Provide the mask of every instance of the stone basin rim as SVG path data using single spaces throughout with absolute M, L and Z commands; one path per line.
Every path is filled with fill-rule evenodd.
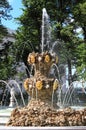
M 16 130 L 14 129 L 19 130 L 36 130 L 34 129 L 39 130 L 86 130 L 86 126 L 72 126 L 58 127 L 51 127 L 53 126 L 49 127 L 14 127 L 10 126 L 12 127 L 6 126 L 0 126 L 0 130 Z

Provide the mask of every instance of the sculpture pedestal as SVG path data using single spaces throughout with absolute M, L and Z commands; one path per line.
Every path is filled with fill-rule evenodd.
M 12 98 L 11 96 L 10 101 L 9 107 L 15 107 L 16 105 L 15 101 L 13 97 Z

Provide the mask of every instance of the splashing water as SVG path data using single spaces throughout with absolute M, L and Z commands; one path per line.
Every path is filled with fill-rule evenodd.
M 23 95 L 20 87 L 18 83 L 14 80 L 10 80 L 8 83 L 10 86 L 11 83 L 16 85 L 18 88 L 20 92 L 23 104 L 24 107 L 25 105 L 25 103 Z
M 61 83 L 60 75 L 58 66 L 54 63 L 53 63 L 51 67 L 54 67 L 54 65 L 58 74 L 58 79 L 60 82 Z
M 14 86 L 16 86 L 19 90 L 21 97 L 23 105 L 24 107 L 25 105 L 25 101 L 21 90 L 20 86 L 15 80 L 11 80 L 7 83 L 6 81 L 2 80 L 0 80 L 0 82 L 5 84 L 6 86 L 6 88 L 8 88 L 10 92 L 10 94 L 13 87 L 15 91 L 16 91 Z M 16 105 L 16 106 L 20 106 L 18 104 L 17 98 L 15 96 L 15 92 L 13 93 L 12 94 L 13 98 L 15 99 Z
M 0 82 L 5 84 L 7 88 L 11 91 L 11 88 L 7 82 L 3 80 L 0 80 Z M 13 97 L 14 97 L 17 107 L 18 105 L 18 103 L 16 98 L 14 94 Z
M 86 89 L 86 87 L 85 87 L 85 82 L 84 83 L 79 81 L 75 81 L 71 83 L 70 86 L 68 86 L 67 90 L 64 96 L 63 103 L 62 104 L 63 107 L 68 106 L 70 105 L 70 102 L 72 102 L 71 105 L 78 105 L 79 104 L 80 105 L 80 99 L 79 98 L 80 95 L 77 95 L 78 92 L 78 89 L 80 91 L 80 93 L 83 93 L 84 95 L 86 95 L 86 90 L 85 89 Z M 80 89 L 80 90 L 79 89 Z
M 45 8 L 43 8 L 42 21 L 42 45 L 41 50 L 42 48 L 42 53 L 48 49 L 49 49 L 50 45 L 49 42 L 50 44 L 51 36 L 51 28 L 49 18 L 49 14 L 48 16 L 47 12 Z
M 71 84 L 69 88 L 68 86 L 68 90 L 67 90 L 65 95 L 64 98 L 62 105 L 64 108 L 64 106 L 69 104 L 69 102 L 72 97 L 72 95 L 74 91 L 73 84 Z

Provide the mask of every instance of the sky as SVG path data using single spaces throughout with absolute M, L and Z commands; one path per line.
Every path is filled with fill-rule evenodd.
M 10 14 L 11 14 L 13 18 L 11 19 L 13 20 L 2 20 L 2 24 L 8 28 L 13 29 L 11 30 L 16 30 L 17 29 L 19 25 L 18 26 L 17 22 L 13 19 L 19 17 L 22 13 L 21 7 L 22 9 L 23 6 L 21 1 L 23 0 L 8 0 L 9 4 L 12 6 L 13 10 L 11 10 Z

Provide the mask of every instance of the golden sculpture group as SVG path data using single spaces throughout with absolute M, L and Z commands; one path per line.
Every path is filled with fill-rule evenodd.
M 27 62 L 31 65 L 34 70 L 34 75 L 32 77 L 28 78 L 24 81 L 24 87 L 25 89 L 32 98 L 36 98 L 37 100 L 37 98 L 49 103 L 51 102 L 52 97 L 52 93 L 53 93 L 57 90 L 60 85 L 58 80 L 56 79 L 54 78 L 56 77 L 51 78 L 49 77 L 49 73 L 50 69 L 53 64 L 57 64 L 58 62 L 58 58 L 54 53 L 52 54 L 48 52 L 44 52 L 39 54 L 40 53 L 38 53 L 33 52 L 29 54 L 28 57 Z

